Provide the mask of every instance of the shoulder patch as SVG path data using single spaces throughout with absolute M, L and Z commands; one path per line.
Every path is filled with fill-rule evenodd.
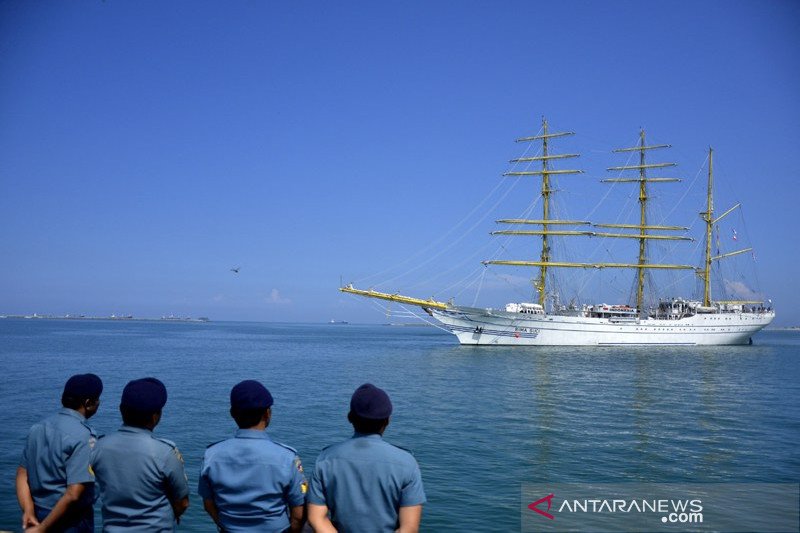
M 170 446 L 172 452 L 181 463 L 184 463 L 182 455 L 178 449 L 177 445 L 173 442 L 167 439 L 162 438 L 153 436 L 153 438 Z

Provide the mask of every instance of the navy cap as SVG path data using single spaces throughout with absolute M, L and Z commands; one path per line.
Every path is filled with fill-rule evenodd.
M 389 418 L 392 412 L 392 404 L 388 395 L 385 391 L 371 384 L 367 383 L 362 385 L 356 389 L 351 398 L 350 407 L 351 412 L 360 417 L 365 419 L 380 420 Z
M 163 383 L 158 379 L 150 377 L 130 381 L 125 387 L 123 391 L 120 406 L 144 413 L 154 413 L 160 411 L 167 402 L 167 390 Z
M 244 380 L 233 387 L 230 394 L 231 407 L 238 409 L 265 409 L 273 405 L 273 398 L 269 391 L 260 382 L 253 380 Z
M 86 374 L 80 374 L 71 376 L 67 381 L 64 387 L 63 395 L 79 399 L 88 398 L 97 398 L 102 394 L 103 386 L 101 379 L 97 375 L 90 373 Z

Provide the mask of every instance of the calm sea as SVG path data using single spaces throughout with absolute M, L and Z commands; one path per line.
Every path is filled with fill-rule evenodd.
M 131 379 L 152 375 L 164 381 L 170 394 L 157 434 L 177 442 L 185 458 L 190 483 L 194 488 L 204 447 L 231 434 L 235 428 L 227 413 L 229 388 L 240 380 L 251 378 L 265 382 L 275 399 L 271 436 L 298 449 L 308 472 L 321 448 L 351 435 L 346 418 L 350 393 L 363 382 L 373 382 L 390 393 L 396 410 L 385 439 L 413 451 L 421 467 L 428 500 L 422 524 L 426 531 L 511 531 L 520 529 L 520 488 L 523 483 L 728 482 L 798 482 L 800 471 L 800 333 L 761 332 L 753 346 L 679 349 L 458 347 L 454 338 L 434 328 L 343 325 L 295 325 L 255 323 L 187 323 L 0 319 L 0 529 L 17 529 L 19 514 L 14 495 L 14 473 L 28 427 L 57 408 L 65 379 L 75 372 L 95 372 L 106 383 L 100 410 L 91 422 L 101 432 L 111 432 L 121 423 L 117 407 L 123 386 Z M 213 531 L 198 499 L 194 495 L 181 531 Z

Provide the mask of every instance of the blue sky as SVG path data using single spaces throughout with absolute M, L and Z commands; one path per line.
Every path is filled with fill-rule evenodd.
M 526 148 L 512 140 L 538 132 L 542 115 L 556 128 L 578 132 L 556 148 L 580 151 L 584 176 L 562 179 L 559 200 L 573 217 L 584 217 L 607 191 L 605 167 L 626 162 L 608 151 L 635 143 L 641 126 L 652 140 L 674 145 L 653 159 L 680 163 L 673 174 L 691 186 L 686 197 L 679 186 L 658 188 L 656 203 L 672 224 L 689 225 L 702 207 L 705 150 L 713 144 L 720 209 L 744 201 L 744 222 L 732 216 L 730 228 L 756 248 L 756 261 L 741 265 L 757 274 L 747 287 L 775 300 L 779 325 L 800 324 L 796 239 L 800 129 L 800 3 L 791 1 L 565 2 L 136 2 L 1 2 L 0 10 L 0 313 L 61 313 L 207 316 L 220 320 L 381 322 L 386 319 L 372 303 L 337 293 L 338 281 L 491 307 L 524 297 L 511 283 L 531 277 L 531 272 L 495 267 L 485 271 L 479 262 L 497 253 L 494 218 L 518 216 L 536 198 L 536 184 L 500 177 Z M 610 299 L 630 286 L 631 273 L 605 273 L 580 280 L 585 300 Z M 596 218 L 616 217 L 629 198 L 617 188 Z M 602 242 L 575 243 L 579 251 L 604 254 Z M 515 242 L 521 253 L 537 254 L 535 241 Z

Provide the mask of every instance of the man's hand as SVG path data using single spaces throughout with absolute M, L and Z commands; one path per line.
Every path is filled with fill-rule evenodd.
M 39 522 L 36 517 L 34 512 L 29 513 L 27 512 L 23 512 L 22 519 L 22 529 L 25 530 L 28 528 L 39 525 Z

